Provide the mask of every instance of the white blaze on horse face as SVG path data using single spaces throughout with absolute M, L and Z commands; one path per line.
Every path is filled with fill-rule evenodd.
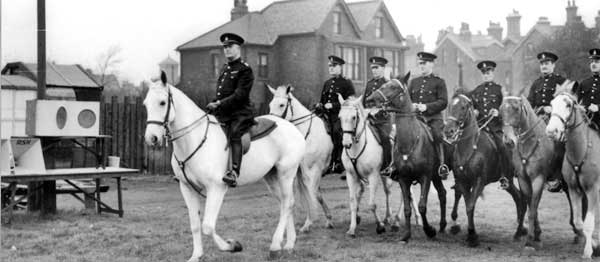
M 155 83 L 151 84 L 143 104 L 146 108 L 147 114 L 147 121 L 156 121 L 163 122 L 167 113 L 168 94 L 166 89 L 162 85 Z M 154 124 L 146 124 L 145 140 L 148 145 L 163 145 L 163 139 L 166 130 L 162 126 Z M 174 109 L 172 106 L 168 121 L 170 122 L 174 120 Z
M 548 123 L 546 130 L 547 135 L 556 140 L 561 138 L 565 129 L 565 123 L 561 120 L 567 120 L 570 113 L 568 106 L 569 105 L 568 98 L 564 95 L 557 95 L 551 102 L 552 110 L 552 114 Z
M 270 89 L 273 94 L 273 98 L 271 102 L 269 104 L 270 114 L 282 117 L 286 109 L 288 96 L 286 93 L 286 87 L 284 86 L 280 86 L 275 89 L 270 88 Z M 287 120 L 292 115 L 288 114 L 287 113 L 286 118 Z
M 454 99 L 452 103 L 453 106 L 455 106 L 460 102 L 459 98 L 454 98 Z

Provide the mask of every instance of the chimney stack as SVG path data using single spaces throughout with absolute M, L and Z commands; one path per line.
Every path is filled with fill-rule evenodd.
M 521 37 L 520 30 L 520 22 L 521 16 L 518 11 L 513 9 L 513 12 L 506 17 L 507 21 L 507 37 L 510 38 L 515 38 L 517 39 Z
M 500 23 L 494 23 L 491 21 L 489 22 L 489 26 L 487 29 L 488 35 L 491 36 L 497 40 L 501 42 L 502 40 L 502 35 L 503 29 L 500 25 Z
M 600 11 L 599 9 L 597 16 L 596 15 L 595 20 L 596 24 L 595 25 L 597 30 L 600 30 Z
M 248 11 L 247 0 L 234 0 L 234 6 L 232 10 L 231 11 L 231 21 L 232 21 L 244 16 L 244 15 L 248 14 Z
M 472 36 L 471 32 L 469 28 L 469 24 L 464 22 L 462 22 L 459 34 L 460 39 L 465 42 L 470 43 L 471 41 L 471 36 Z

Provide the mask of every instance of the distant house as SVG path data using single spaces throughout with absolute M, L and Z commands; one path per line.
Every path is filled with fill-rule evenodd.
M 242 49 L 243 59 L 254 69 L 255 81 L 251 97 L 263 110 L 271 95 L 263 86 L 264 82 L 272 85 L 289 84 L 294 85 L 296 96 L 305 104 L 311 104 L 318 100 L 323 83 L 329 77 L 327 67 L 327 55 L 334 54 L 341 56 L 347 63 L 343 69 L 344 75 L 354 81 L 357 92 L 362 92 L 371 74 L 367 63 L 368 57 L 375 55 L 386 57 L 390 62 L 391 73 L 396 75 L 404 72 L 404 52 L 407 48 L 404 44 L 404 40 L 383 1 L 378 0 L 350 3 L 340 0 L 290 0 L 274 2 L 259 12 L 249 12 L 245 0 L 235 0 L 231 15 L 231 21 L 216 28 L 181 45 L 177 49 L 181 56 L 181 80 L 179 86 L 201 106 L 214 96 L 216 80 L 223 63 L 225 62 L 219 37 L 223 32 L 234 32 L 245 38 L 246 42 Z
M 159 63 L 159 66 L 160 70 L 165 72 L 167 76 L 168 83 L 172 85 L 176 85 L 179 81 L 179 63 L 169 56 L 163 60 Z

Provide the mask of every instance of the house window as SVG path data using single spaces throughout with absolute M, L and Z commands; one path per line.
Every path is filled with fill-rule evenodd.
M 391 77 L 398 77 L 401 72 L 401 65 L 402 61 L 401 58 L 401 54 L 399 51 L 391 50 L 384 50 L 384 56 L 388 61 L 387 68 L 389 68 L 389 74 L 391 74 Z M 388 71 L 386 69 L 386 75 Z
M 375 34 L 376 38 L 383 38 L 383 18 L 381 17 L 376 17 L 375 20 L 376 26 L 375 30 Z
M 533 44 L 531 43 L 529 43 L 526 45 L 525 58 L 533 58 L 535 55 L 535 49 Z
M 214 78 L 218 78 L 220 75 L 220 67 L 219 54 L 212 54 L 211 56 L 212 64 L 212 68 L 213 76 Z
M 360 53 L 361 49 L 356 47 L 338 46 L 337 50 L 337 54 L 346 62 L 343 66 L 343 74 L 347 77 L 353 80 L 361 80 L 361 58 Z
M 333 15 L 333 32 L 336 34 L 340 34 L 341 32 L 341 16 L 340 12 L 334 12 Z
M 260 77 L 267 78 L 268 76 L 268 54 L 264 53 L 259 53 L 258 60 L 258 76 Z

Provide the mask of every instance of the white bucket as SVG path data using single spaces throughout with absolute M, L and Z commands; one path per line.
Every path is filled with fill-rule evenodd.
M 120 167 L 120 157 L 116 156 L 108 156 L 108 166 L 111 167 Z

